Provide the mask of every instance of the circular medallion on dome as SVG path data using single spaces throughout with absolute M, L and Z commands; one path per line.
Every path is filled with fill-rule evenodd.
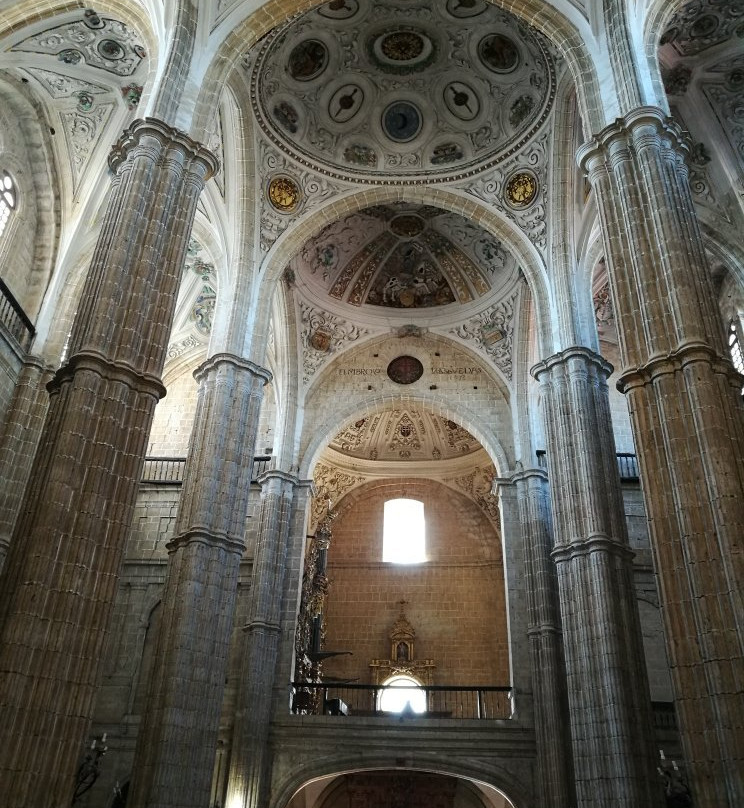
M 459 81 L 449 83 L 445 88 L 444 93 L 445 103 L 450 112 L 462 121 L 470 121 L 476 118 L 480 111 L 480 102 L 474 90 L 466 84 Z
M 290 178 L 285 176 L 277 176 L 272 179 L 268 186 L 268 198 L 274 208 L 284 213 L 288 213 L 295 209 L 300 199 L 301 193 L 299 187 L 296 182 Z
M 519 208 L 525 208 L 533 202 L 537 194 L 537 180 L 534 175 L 528 172 L 522 171 L 514 174 L 508 179 L 505 188 L 505 194 L 506 200 L 512 207 Z
M 364 93 L 361 87 L 355 84 L 346 84 L 338 89 L 332 96 L 328 106 L 328 111 L 331 118 L 338 123 L 345 123 L 351 120 L 360 110 L 364 101 Z
M 399 142 L 407 142 L 415 138 L 421 130 L 422 118 L 420 111 L 414 104 L 406 101 L 396 101 L 388 106 L 383 112 L 382 125 L 385 132 L 390 139 Z
M 711 14 L 701 16 L 695 20 L 690 29 L 691 36 L 696 38 L 707 37 L 713 34 L 719 25 L 719 20 L 715 15 Z
M 348 19 L 355 15 L 359 11 L 359 6 L 357 0 L 330 0 L 332 1 L 323 6 L 318 11 L 321 16 L 331 19 L 343 20 Z
M 447 0 L 446 8 L 448 13 L 454 17 L 460 19 L 476 16 L 482 14 L 486 9 L 486 2 L 483 0 Z
M 419 57 L 423 53 L 424 47 L 424 39 L 419 35 L 410 31 L 400 31 L 383 36 L 380 41 L 380 49 L 384 56 L 394 61 L 410 61 Z
M 422 233 L 425 227 L 424 221 L 418 216 L 411 214 L 401 214 L 392 219 L 390 223 L 390 229 L 394 234 L 404 238 L 412 238 L 417 236 Z
M 384 32 L 374 37 L 371 41 L 370 54 L 379 68 L 388 72 L 403 73 L 421 70 L 430 64 L 435 55 L 434 43 L 425 33 L 407 28 Z
M 390 379 L 397 384 L 406 385 L 411 384 L 420 379 L 423 374 L 424 369 L 422 364 L 417 358 L 407 355 L 403 355 L 392 360 L 387 367 L 387 374 Z
M 490 34 L 482 39 L 478 46 L 478 53 L 485 66 L 496 73 L 505 73 L 513 71 L 517 66 L 519 59 L 519 51 L 515 43 L 503 34 Z
M 98 52 L 104 59 L 117 61 L 123 58 L 125 54 L 124 48 L 116 41 L 111 39 L 107 39 L 100 41 L 97 47 Z
M 288 70 L 293 79 L 300 81 L 309 81 L 320 75 L 326 68 L 328 61 L 328 52 L 326 46 L 320 41 L 313 39 L 302 41 L 291 51 L 288 62 Z

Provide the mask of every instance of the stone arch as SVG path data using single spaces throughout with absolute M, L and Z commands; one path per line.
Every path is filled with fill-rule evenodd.
M 407 186 L 375 186 L 340 196 L 306 214 L 294 223 L 275 243 L 264 260 L 261 269 L 261 280 L 252 329 L 261 333 L 266 333 L 274 287 L 289 261 L 301 248 L 308 239 L 316 235 L 326 226 L 341 217 L 373 205 L 402 201 L 432 205 L 460 215 L 479 225 L 487 232 L 502 239 L 520 263 L 535 303 L 537 318 L 539 343 L 543 352 L 549 352 L 552 345 L 553 303 L 544 263 L 536 249 L 526 237 L 500 213 L 468 195 L 439 187 Z M 258 350 L 257 346 L 253 346 L 254 356 Z
M 34 321 L 38 316 L 44 294 L 56 260 L 60 235 L 60 192 L 50 142 L 39 111 L 20 91 L 14 81 L 3 79 L 0 83 L 0 97 L 18 125 L 24 148 L 24 154 L 15 154 L 10 143 L 7 149 L 5 137 L 0 137 L 0 168 L 8 170 L 14 178 L 19 198 L 14 217 L 24 216 L 27 210 L 33 210 L 32 232 L 26 234 L 29 245 L 29 263 L 24 269 L 24 279 L 12 272 L 2 272 L 5 279 L 29 318 Z M 12 218 L 3 235 L 3 254 L 17 263 L 18 247 L 9 247 L 9 242 L 17 241 L 23 234 L 18 232 L 20 223 Z
M 530 790 L 524 778 L 516 774 L 514 766 L 504 766 L 497 763 L 488 763 L 471 758 L 460 760 L 449 757 L 444 761 L 441 756 L 424 752 L 406 753 L 406 767 L 399 766 L 399 750 L 393 750 L 388 753 L 375 752 L 364 755 L 364 760 L 360 761 L 359 755 L 351 755 L 346 752 L 309 761 L 297 766 L 285 767 L 286 774 L 275 782 L 272 792 L 274 798 L 268 808 L 286 808 L 291 798 L 307 783 L 326 776 L 377 770 L 394 770 L 398 772 L 424 772 L 441 774 L 483 783 L 500 791 L 509 798 L 516 808 L 527 808 L 530 804 Z
M 326 419 L 322 427 L 317 431 L 300 460 L 300 479 L 309 479 L 322 451 L 338 431 L 358 418 L 389 409 L 391 405 L 404 403 L 408 406 L 420 406 L 436 414 L 454 421 L 469 431 L 479 442 L 494 463 L 498 474 L 503 476 L 510 469 L 511 464 L 505 448 L 495 433 L 485 421 L 469 408 L 459 404 L 456 408 L 441 398 L 427 392 L 420 395 L 404 393 L 395 396 L 389 395 L 379 395 L 363 403 L 355 402 L 342 409 L 333 411 Z
M 533 26 L 554 43 L 566 60 L 576 83 L 583 118 L 588 129 L 587 134 L 600 129 L 606 121 L 605 104 L 595 63 L 583 34 L 591 35 L 588 22 L 582 20 L 584 27 L 582 32 L 570 18 L 577 16 L 567 3 L 565 12 L 553 6 L 546 10 L 545 3 L 540 0 L 489 0 L 501 8 Z M 310 10 L 321 3 L 316 0 L 295 0 L 289 9 L 281 0 L 271 0 L 240 21 L 231 16 L 227 18 L 233 27 L 226 33 L 227 24 L 217 27 L 218 35 L 223 36 L 204 74 L 194 81 L 200 85 L 200 91 L 195 103 L 189 129 L 194 138 L 201 140 L 222 87 L 246 50 L 267 33 L 296 14 Z M 181 112 L 185 124 L 188 116 Z

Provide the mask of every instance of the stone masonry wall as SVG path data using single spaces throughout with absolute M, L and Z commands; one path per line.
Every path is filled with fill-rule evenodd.
M 328 576 L 331 580 L 326 613 L 327 649 L 353 651 L 353 656 L 336 657 L 325 664 L 325 674 L 370 681 L 369 661 L 390 658 L 390 630 L 399 613 L 399 600 L 406 600 L 405 614 L 416 630 L 415 657 L 433 659 L 436 665 L 433 684 L 509 684 L 509 670 L 503 573 L 499 537 L 487 518 L 472 501 L 436 482 L 421 480 L 396 480 L 371 483 L 355 491 L 339 504 L 340 515 L 333 523 L 333 541 L 328 556 Z M 402 496 L 424 501 L 428 562 L 417 565 L 397 565 L 382 562 L 383 507 L 385 500 Z

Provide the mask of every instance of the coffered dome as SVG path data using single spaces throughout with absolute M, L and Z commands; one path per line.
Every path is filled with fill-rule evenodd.
M 516 19 L 485 0 L 450 0 L 434 4 L 426 0 L 334 0 L 300 17 L 267 38 L 254 60 L 252 71 L 253 106 L 260 125 L 273 142 L 304 163 L 323 166 L 326 173 L 353 180 L 374 181 L 374 176 L 452 178 L 468 175 L 509 155 L 530 137 L 548 114 L 556 82 L 552 60 L 539 37 Z

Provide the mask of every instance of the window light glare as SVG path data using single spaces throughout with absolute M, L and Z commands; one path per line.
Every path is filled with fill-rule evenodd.
M 391 678 L 386 681 L 379 698 L 379 708 L 382 712 L 397 713 L 409 710 L 418 715 L 427 711 L 426 693 L 422 689 L 420 683 L 410 676 L 400 675 Z
M 383 562 L 403 564 L 426 562 L 424 503 L 419 501 L 410 499 L 396 499 L 385 502 L 384 507 L 383 551 Z

